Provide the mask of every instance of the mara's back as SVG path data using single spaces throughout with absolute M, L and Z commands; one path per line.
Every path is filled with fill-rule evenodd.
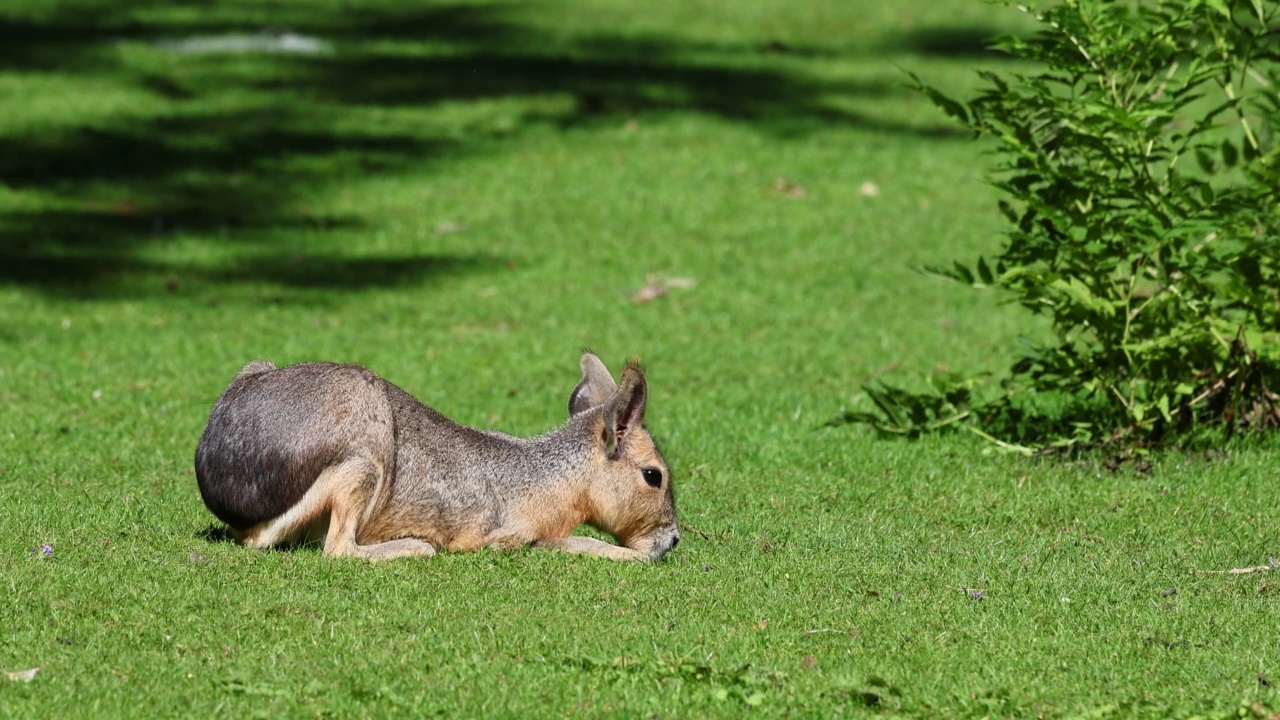
M 527 484 L 534 484 L 546 473 L 539 473 L 527 451 L 527 441 L 497 432 L 484 431 L 458 424 L 391 383 L 385 384 L 394 419 L 396 452 L 394 476 L 383 509 L 367 529 L 366 539 L 385 538 L 408 531 L 444 547 L 465 546 L 477 542 L 504 522 L 507 498 L 521 494 Z

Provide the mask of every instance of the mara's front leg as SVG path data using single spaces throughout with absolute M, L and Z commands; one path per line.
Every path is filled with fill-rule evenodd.
M 563 539 L 551 541 L 542 541 L 535 543 L 535 547 L 542 547 L 571 553 L 588 555 L 622 561 L 639 561 L 646 560 L 647 556 L 635 550 L 604 542 L 590 537 L 571 535 Z
M 353 545 L 349 552 L 352 556 L 365 558 L 372 562 L 403 557 L 433 557 L 436 553 L 436 549 L 430 543 L 414 538 L 403 538 L 395 540 L 369 545 Z

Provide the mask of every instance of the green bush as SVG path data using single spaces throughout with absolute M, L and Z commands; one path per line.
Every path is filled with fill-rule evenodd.
M 1027 343 L 996 398 L 973 408 L 969 382 L 933 378 L 936 393 L 921 395 L 882 385 L 866 388 L 882 415 L 849 414 L 845 419 L 871 422 L 886 433 L 912 434 L 956 425 L 1036 445 L 1121 441 L 1127 445 L 1177 437 L 1208 423 L 1257 429 L 1280 425 L 1275 394 L 1280 366 L 1280 160 L 1275 141 L 1280 122 L 1278 3 L 1273 1 L 1187 0 L 1141 3 L 1076 0 L 1042 10 L 1018 8 L 1035 16 L 1042 28 L 1030 39 L 1005 39 L 997 47 L 1038 65 L 1031 74 L 982 72 L 985 88 L 969 102 L 957 102 L 916 78 L 919 89 L 970 129 L 997 141 L 993 182 L 1005 195 L 999 206 L 1010 225 L 998 258 L 933 271 L 974 286 L 1002 288 L 1027 310 L 1049 316 L 1054 340 L 1047 344 Z

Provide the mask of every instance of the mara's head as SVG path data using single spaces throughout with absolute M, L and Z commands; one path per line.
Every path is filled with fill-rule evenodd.
M 627 363 L 617 383 L 597 356 L 588 352 L 581 357 L 582 379 L 569 398 L 570 417 L 586 424 L 593 436 L 590 458 L 587 523 L 612 535 L 623 545 L 653 559 L 658 559 L 676 546 L 680 539 L 673 492 L 667 464 L 643 424 L 648 395 L 645 374 L 635 362 Z

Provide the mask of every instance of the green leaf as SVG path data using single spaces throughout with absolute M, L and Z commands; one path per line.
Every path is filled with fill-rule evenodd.
M 898 428 L 903 431 L 909 430 L 912 426 L 908 410 L 897 399 L 892 391 L 893 389 L 883 385 L 879 388 L 864 384 L 863 390 L 894 427 Z
M 1243 154 L 1246 160 L 1252 162 L 1261 157 L 1261 152 L 1254 144 L 1246 140 L 1242 145 Z
M 916 89 L 924 93 L 933 103 L 947 114 L 966 125 L 970 125 L 971 117 L 969 111 L 964 105 L 951 99 L 937 89 L 923 83 L 918 76 L 913 73 L 907 73 L 914 79 Z
M 1058 291 L 1082 308 L 1095 313 L 1106 313 L 1112 310 L 1112 305 L 1104 299 L 1096 297 L 1092 291 L 1078 278 L 1072 277 L 1064 280 L 1060 279 L 1050 282 L 1049 287 Z
M 968 285 L 975 285 L 973 273 L 957 262 L 953 268 L 942 268 L 934 266 L 923 266 L 917 269 L 919 272 L 928 275 L 958 282 Z
M 1191 7 L 1205 6 L 1217 12 L 1227 19 L 1231 19 L 1231 13 L 1224 0 L 1192 0 Z
M 1197 147 L 1194 151 L 1194 155 L 1201 170 L 1207 174 L 1213 174 L 1216 170 L 1216 163 L 1205 149 L 1201 147 Z
M 1249 255 L 1241 255 L 1236 261 L 1235 266 L 1240 275 L 1245 281 L 1247 286 L 1252 290 L 1262 290 L 1267 283 L 1262 274 L 1260 262 L 1257 256 L 1251 254 Z
M 1018 218 L 1017 214 L 1012 205 L 1004 200 L 1000 200 L 998 203 L 999 210 L 1009 222 L 1016 223 Z
M 1266 26 L 1267 20 L 1263 7 L 1262 0 L 1249 0 L 1261 25 Z
M 1232 168 L 1237 164 L 1239 158 L 1239 154 L 1235 146 L 1228 140 L 1224 140 L 1221 145 L 1221 153 L 1225 167 Z
M 1214 194 L 1212 186 L 1208 183 L 1197 183 L 1199 198 L 1203 205 L 1207 206 L 1212 204 L 1214 200 Z
M 978 275 L 982 282 L 987 285 L 991 285 L 994 284 L 994 277 L 991 270 L 983 257 L 979 257 L 977 264 Z

